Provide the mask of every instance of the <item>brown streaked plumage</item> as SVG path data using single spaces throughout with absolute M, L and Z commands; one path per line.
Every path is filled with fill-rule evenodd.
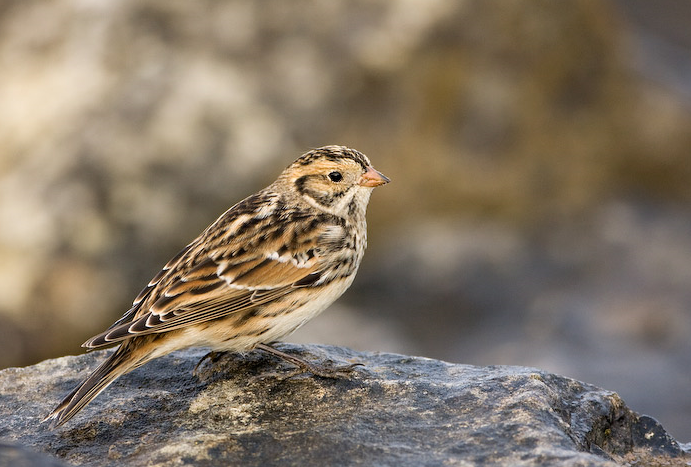
M 389 181 L 385 176 L 373 169 L 368 159 L 358 151 L 340 146 L 327 146 L 306 153 L 285 169 L 274 183 L 230 208 L 171 260 L 163 268 L 136 297 L 131 308 L 108 329 L 85 342 L 84 347 L 94 349 L 120 344 L 118 349 L 62 401 L 45 420 L 58 427 L 70 419 L 118 377 L 172 351 L 192 346 L 206 346 L 215 351 L 261 349 L 269 351 L 318 374 L 318 367 L 281 353 L 266 345 L 288 335 L 326 308 L 351 285 L 366 247 L 366 209 L 372 189 Z

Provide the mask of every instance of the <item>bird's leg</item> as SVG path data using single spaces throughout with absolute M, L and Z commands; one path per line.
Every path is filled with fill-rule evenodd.
M 295 356 L 286 353 L 266 344 L 258 344 L 254 347 L 274 355 L 295 365 L 299 368 L 295 373 L 290 375 L 289 377 L 308 372 L 316 376 L 327 378 L 338 378 L 339 373 L 342 374 L 352 372 L 356 366 L 363 366 L 362 362 L 343 366 L 331 367 L 324 366 L 309 362 Z
M 225 355 L 229 352 L 222 351 L 211 351 L 204 355 L 195 366 L 192 372 L 194 376 L 198 376 L 198 370 L 201 365 L 208 359 L 213 364 L 217 362 Z

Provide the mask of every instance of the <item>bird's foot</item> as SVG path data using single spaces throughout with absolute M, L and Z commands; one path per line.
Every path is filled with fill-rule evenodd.
M 198 370 L 206 360 L 209 360 L 211 364 L 214 364 L 227 355 L 230 352 L 222 351 L 211 351 L 202 357 L 195 366 L 192 373 L 194 377 L 199 377 Z
M 281 379 L 287 379 L 305 373 L 310 373 L 316 376 L 335 379 L 352 372 L 359 366 L 365 366 L 361 363 L 356 363 L 348 365 L 338 366 L 329 366 L 312 363 L 295 356 L 283 352 L 265 344 L 259 344 L 254 348 L 258 348 L 289 362 L 298 367 L 298 368 L 286 375 Z

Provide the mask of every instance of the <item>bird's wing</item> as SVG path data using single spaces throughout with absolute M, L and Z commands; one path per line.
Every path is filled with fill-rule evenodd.
M 334 227 L 306 220 L 279 225 L 270 222 L 253 226 L 254 234 L 252 238 L 257 238 L 257 231 L 265 235 L 258 244 L 249 244 L 246 238 L 236 236 L 217 241 L 217 248 L 209 249 L 209 238 L 203 234 L 169 262 L 138 296 L 130 310 L 107 330 L 85 342 L 83 346 L 91 349 L 107 346 L 135 336 L 168 331 L 222 317 L 267 303 L 293 291 L 297 288 L 318 284 L 323 278 L 326 268 L 318 252 L 317 241 L 326 232 L 333 237 Z
M 219 262 L 209 257 L 187 273 L 175 279 L 158 292 L 155 298 L 145 302 L 151 304 L 139 310 L 127 321 L 124 317 L 104 332 L 92 338 L 84 344 L 85 347 L 96 348 L 109 345 L 139 335 L 164 332 L 207 321 L 252 308 L 271 301 L 300 287 L 311 285 L 320 279 L 317 261 L 302 265 L 268 257 L 258 257 L 253 259 L 236 262 Z

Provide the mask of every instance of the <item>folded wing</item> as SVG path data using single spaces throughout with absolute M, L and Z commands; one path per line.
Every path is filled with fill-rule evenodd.
M 311 285 L 320 279 L 316 257 L 304 263 L 298 263 L 287 257 L 279 257 L 276 252 L 255 257 L 215 260 L 210 256 L 183 274 L 177 274 L 174 266 L 155 283 L 141 293 L 131 310 L 104 332 L 88 340 L 83 346 L 91 349 L 107 346 L 140 335 L 165 332 L 223 317 L 267 303 L 292 292 L 297 288 Z

